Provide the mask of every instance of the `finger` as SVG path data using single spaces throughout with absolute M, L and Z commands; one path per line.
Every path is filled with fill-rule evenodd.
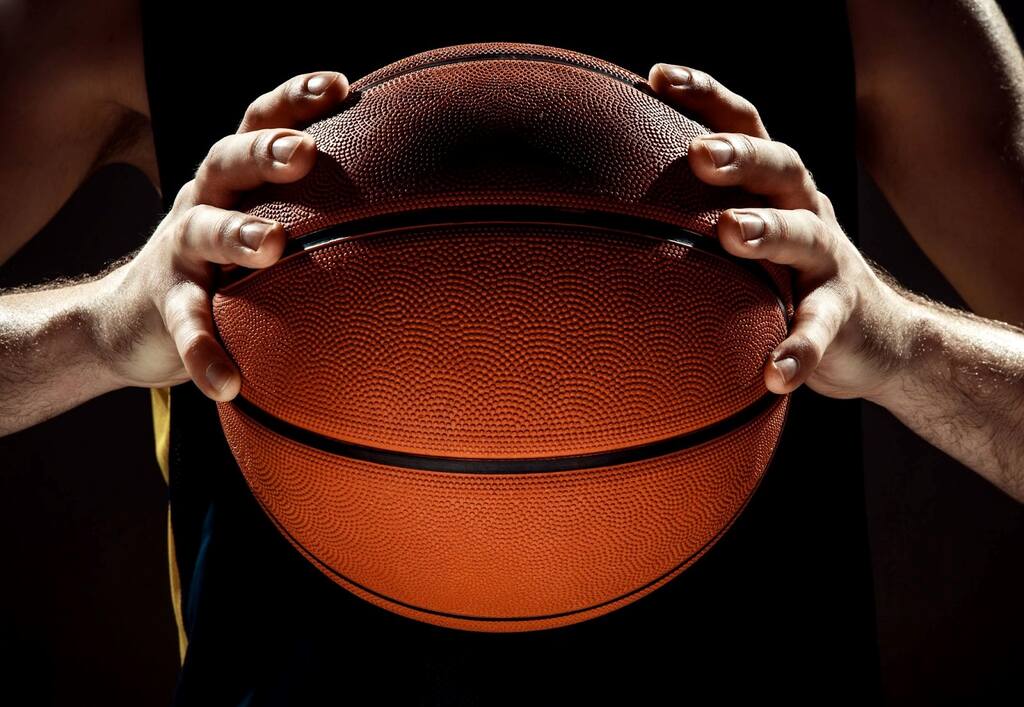
M 765 369 L 765 384 L 772 392 L 783 394 L 791 392 L 804 383 L 817 367 L 826 351 L 850 316 L 851 309 L 847 298 L 828 283 L 815 289 L 802 300 L 796 310 L 789 336 L 773 350 Z
M 727 252 L 740 257 L 766 260 L 776 263 L 791 266 L 806 276 L 823 279 L 834 275 L 838 268 L 837 250 L 839 234 L 816 214 L 805 209 L 783 210 L 768 208 L 748 208 L 744 209 L 729 209 L 723 212 L 717 225 L 717 235 L 720 243 Z
M 209 298 L 205 290 L 197 283 L 189 280 L 183 280 L 171 288 L 164 302 L 163 314 L 165 327 L 170 334 L 185 368 L 190 377 L 206 396 L 217 401 L 227 401 L 233 399 L 240 391 L 241 379 L 237 368 L 219 342 L 214 332 Z
M 301 74 L 290 79 L 272 90 L 256 98 L 248 107 L 237 131 L 241 133 L 268 128 L 296 127 L 320 118 L 346 98 L 349 93 L 349 83 L 346 76 L 339 72 L 325 71 Z
M 819 191 L 817 195 L 819 205 L 815 212 L 832 222 L 837 222 L 837 217 L 832 202 L 827 195 Z
M 198 265 L 210 262 L 223 265 L 234 264 L 249 268 L 264 268 L 276 262 L 282 254 L 286 245 L 287 235 L 284 226 L 278 222 L 204 204 L 198 204 L 190 209 L 179 219 L 175 235 L 176 254 L 185 261 Z
M 773 206 L 784 209 L 803 208 L 814 211 L 820 208 L 819 192 L 810 174 L 796 150 L 783 143 L 737 133 L 715 133 L 696 138 L 691 142 L 688 157 L 690 166 L 701 180 L 719 186 L 739 186 L 750 192 L 767 196 Z
M 655 92 L 670 104 L 692 115 L 714 131 L 744 133 L 766 139 L 770 138 L 758 112 L 751 102 L 728 89 L 707 73 L 683 66 L 661 63 L 657 63 L 650 68 L 648 80 Z
M 241 193 L 251 190 L 267 182 L 281 183 L 294 181 L 306 175 L 315 163 L 317 149 L 313 137 L 301 131 L 282 129 L 263 129 L 224 137 L 214 144 L 197 170 L 190 194 L 193 204 L 203 203 L 221 207 L 228 207 L 235 203 Z

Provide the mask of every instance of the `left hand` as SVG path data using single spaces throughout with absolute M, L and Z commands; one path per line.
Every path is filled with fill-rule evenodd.
M 761 259 L 793 267 L 795 312 L 789 336 L 776 347 L 765 367 L 765 386 L 774 393 L 789 393 L 805 382 L 812 390 L 830 397 L 875 399 L 896 384 L 905 332 L 910 327 L 913 304 L 882 279 L 870 266 L 839 225 L 829 198 L 819 191 L 797 152 L 787 145 L 770 139 L 755 106 L 705 73 L 686 67 L 655 63 L 649 72 L 649 82 L 661 99 L 719 132 L 693 140 L 687 158 L 697 178 L 716 186 L 737 186 L 766 197 L 772 208 L 725 209 L 716 229 L 724 250 L 741 258 Z

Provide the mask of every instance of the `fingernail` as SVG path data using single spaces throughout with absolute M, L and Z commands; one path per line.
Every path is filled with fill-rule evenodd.
M 659 63 L 659 68 L 669 81 L 671 86 L 682 87 L 690 85 L 692 77 L 691 73 L 683 67 L 663 63 Z
M 276 139 L 271 146 L 272 153 L 276 161 L 286 164 L 294 153 L 302 141 L 298 136 L 286 136 Z
M 219 392 L 223 390 L 231 381 L 233 377 L 231 369 L 219 361 L 216 361 L 209 364 L 206 370 L 206 376 L 208 381 L 213 388 Z
M 307 80 L 306 86 L 306 90 L 313 95 L 320 95 L 324 93 L 329 85 L 337 79 L 338 75 L 335 73 L 323 73 L 314 75 Z
M 259 222 L 248 222 L 241 227 L 240 232 L 240 239 L 245 246 L 253 250 L 258 250 L 264 240 L 272 227 L 270 224 Z
M 785 382 L 789 382 L 795 375 L 798 367 L 798 363 L 796 359 L 792 357 L 786 357 L 773 362 L 782 376 Z
M 707 148 L 714 164 L 718 169 L 727 165 L 734 160 L 735 153 L 734 149 L 730 142 L 719 139 L 711 139 L 709 140 L 701 140 L 702 144 Z
M 742 237 L 744 241 L 750 241 L 760 238 L 763 234 L 765 227 L 765 221 L 755 214 L 747 212 L 733 212 L 739 224 Z

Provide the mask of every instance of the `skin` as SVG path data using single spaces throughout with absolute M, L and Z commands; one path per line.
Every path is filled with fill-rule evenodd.
M 89 176 L 106 164 L 121 162 L 135 165 L 159 186 L 154 145 L 149 125 L 149 103 L 145 83 L 141 32 L 137 3 L 133 0 L 46 0 L 3 0 L 0 6 L 0 95 L 7 97 L 0 118 L 0 213 L 4 213 L 4 225 L 0 237 L 0 265 L 39 232 Z
M 868 339 L 867 329 L 904 329 L 901 300 L 895 291 L 879 278 L 841 230 L 829 198 L 819 191 L 797 152 L 787 144 L 772 141 L 756 108 L 706 73 L 691 68 L 657 63 L 649 72 L 649 83 L 664 99 L 718 132 L 692 141 L 688 155 L 689 165 L 701 180 L 717 186 L 737 186 L 766 197 L 774 208 L 726 210 L 718 222 L 718 237 L 726 251 L 743 258 L 763 259 L 790 266 L 795 272 L 795 298 L 798 303 L 789 336 L 773 352 L 765 369 L 765 386 L 777 393 L 789 393 L 804 382 L 820 394 L 840 398 L 875 396 L 889 381 L 888 351 L 879 355 L 871 350 L 878 342 Z
M 1019 275 L 1024 256 L 1020 224 L 1024 222 L 1024 62 L 1022 52 L 995 0 L 848 0 L 847 5 L 853 44 L 856 78 L 858 157 L 919 246 L 976 314 L 1020 326 L 1024 325 L 1024 292 Z
M 716 230 L 723 247 L 735 256 L 765 260 L 793 267 L 797 307 L 789 335 L 772 353 L 764 371 L 766 388 L 788 394 L 804 383 L 817 393 L 836 398 L 862 398 L 886 408 L 915 432 L 1020 501 L 1024 498 L 1024 330 L 941 305 L 906 290 L 864 258 L 839 226 L 830 201 L 817 187 L 795 149 L 771 140 L 755 107 L 706 73 L 689 67 L 656 63 L 649 72 L 649 81 L 662 98 L 720 131 L 692 141 L 687 157 L 698 178 L 713 185 L 740 187 L 768 198 L 771 208 L 725 210 Z
M 907 292 L 874 270 L 841 231 L 828 198 L 819 192 L 795 149 L 771 140 L 755 107 L 707 74 L 688 67 L 659 64 L 651 68 L 650 82 L 662 96 L 719 132 L 694 142 L 687 158 L 698 177 L 711 184 L 738 186 L 768 197 L 771 208 L 725 211 L 717 230 L 724 247 L 737 256 L 770 260 L 795 269 L 798 307 L 790 334 L 765 364 L 765 385 L 776 393 L 788 393 L 804 383 L 821 394 L 842 398 L 860 397 L 886 407 L 914 430 L 1018 499 L 1024 500 L 1022 424 L 1024 392 L 1024 331 L 945 309 Z M 0 296 L 0 435 L 24 428 L 97 395 L 124 386 L 167 386 L 191 380 L 210 398 L 225 402 L 239 393 L 240 374 L 213 334 L 208 291 L 215 266 L 268 267 L 279 258 L 285 241 L 282 225 L 263 220 L 268 230 L 259 242 L 243 238 L 242 225 L 259 221 L 230 209 L 241 193 L 268 181 L 285 182 L 302 178 L 312 166 L 316 152 L 311 137 L 291 127 L 311 120 L 347 96 L 348 80 L 339 72 L 323 72 L 335 77 L 321 96 L 311 94 L 305 84 L 311 74 L 302 74 L 252 102 L 236 133 L 217 142 L 144 247 L 127 261 L 93 279 L 60 288 L 41 288 Z M 274 155 L 273 148 L 291 136 L 300 142 L 289 160 Z
M 172 208 L 136 257 L 98 282 L 97 290 L 112 318 L 97 333 L 104 351 L 117 352 L 109 359 L 119 385 L 168 386 L 192 379 L 209 398 L 228 401 L 240 391 L 240 373 L 215 336 L 208 294 L 217 264 L 262 268 L 275 263 L 287 242 L 284 227 L 276 221 L 255 219 L 231 209 L 242 193 L 267 182 L 282 183 L 302 179 L 315 164 L 316 147 L 310 134 L 284 127 L 312 121 L 348 95 L 348 79 L 339 72 L 315 72 L 295 77 L 251 103 L 236 133 L 214 143 L 192 179 L 179 190 Z
M 231 210 L 241 194 L 267 182 L 283 183 L 302 179 L 315 163 L 316 147 L 310 134 L 286 126 L 309 123 L 348 96 L 348 79 L 340 72 L 314 72 L 296 76 L 255 100 L 247 110 L 236 133 L 214 143 L 192 179 L 179 190 L 172 207 L 139 252 L 105 275 L 64 288 L 35 290 L 0 296 L 0 371 L 4 371 L 0 393 L 0 433 L 8 433 L 55 415 L 77 403 L 124 386 L 164 387 L 193 380 L 206 396 L 219 401 L 231 400 L 240 390 L 240 375 L 233 361 L 217 340 L 212 321 L 209 293 L 216 265 L 262 268 L 273 264 L 282 254 L 286 239 L 283 225 Z

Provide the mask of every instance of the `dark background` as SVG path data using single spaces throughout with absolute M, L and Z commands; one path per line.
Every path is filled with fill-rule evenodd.
M 45 423 L 0 440 L 0 532 L 5 580 L 0 585 L 0 684 L 6 692 L 23 685 L 36 693 L 22 704 L 161 705 L 169 702 L 178 668 L 177 639 L 169 594 L 166 489 L 154 457 L 149 390 L 126 389 L 100 397 Z M 1024 664 L 1024 562 L 1024 513 L 1018 503 L 915 436 L 881 408 L 863 403 L 865 483 L 883 678 L 889 701 L 895 704 L 942 704 L 992 702 L 997 695 L 1023 697 L 1019 667 Z M 31 243 L 0 268 L 0 288 L 101 268 L 106 262 L 140 245 L 158 223 L 160 200 L 144 176 L 132 167 L 113 164 L 94 175 Z M 912 289 L 957 307 L 964 305 L 912 241 L 869 178 L 860 173 L 860 241 L 863 250 Z M 1004 8 L 1019 37 L 1022 9 Z

